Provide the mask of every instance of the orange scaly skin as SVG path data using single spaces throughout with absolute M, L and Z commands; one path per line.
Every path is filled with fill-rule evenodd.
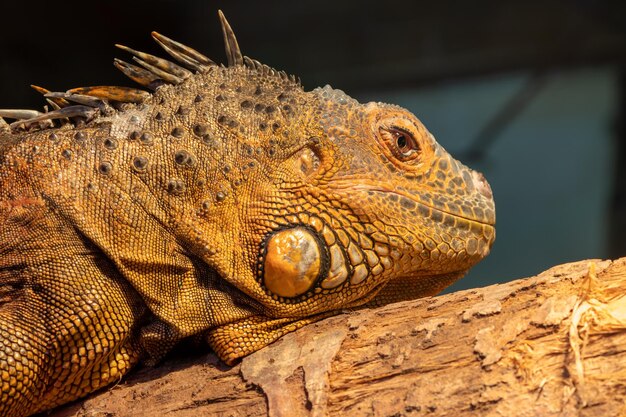
M 495 237 L 495 212 L 491 191 L 483 177 L 452 158 L 410 112 L 395 106 L 378 103 L 361 104 L 329 86 L 306 93 L 294 79 L 241 56 L 229 26 L 223 21 L 230 66 L 221 67 L 181 46 L 186 55 L 176 59 L 195 71 L 185 70 L 171 63 L 162 65 L 169 73 L 132 71 L 133 78 L 155 90 L 152 94 L 110 87 L 76 90 L 81 96 L 52 97 L 69 118 L 38 116 L 10 125 L 0 120 L 0 416 L 25 416 L 70 401 L 116 381 L 140 360 L 155 362 L 182 338 L 202 334 L 222 359 L 228 363 L 268 345 L 282 335 L 345 308 L 436 294 L 487 255 Z M 86 97 L 98 98 L 89 111 L 68 104 Z

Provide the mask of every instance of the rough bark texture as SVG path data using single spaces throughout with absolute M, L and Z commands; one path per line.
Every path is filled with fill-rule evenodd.
M 116 386 L 101 392 L 82 402 L 57 410 L 52 416 L 133 416 L 148 415 L 191 416 L 203 415 L 236 416 L 350 415 L 355 416 L 614 416 L 626 415 L 626 257 L 615 261 L 588 260 L 555 267 L 535 277 L 488 287 L 346 313 L 304 328 L 244 359 L 241 364 L 231 368 L 223 365 L 211 354 L 200 357 L 170 360 L 156 368 L 145 368 L 134 373 Z

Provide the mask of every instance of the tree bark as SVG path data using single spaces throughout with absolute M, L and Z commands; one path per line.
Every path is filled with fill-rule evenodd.
M 303 328 L 250 356 L 234 367 L 225 366 L 212 354 L 183 358 L 172 358 L 158 367 L 138 370 L 116 386 L 100 392 L 83 401 L 56 410 L 52 416 L 177 416 L 336 416 L 621 416 L 626 415 L 626 257 L 615 261 L 590 260 L 557 266 L 534 277 L 482 288 L 345 313 Z

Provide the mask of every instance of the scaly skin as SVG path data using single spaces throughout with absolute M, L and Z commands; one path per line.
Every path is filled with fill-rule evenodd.
M 398 107 L 379 103 L 360 104 L 340 91 L 327 87 L 307 92 L 290 79 L 251 61 L 242 66 L 236 55 L 230 67 L 206 66 L 180 83 L 162 85 L 140 104 L 125 104 L 121 110 L 103 111 L 85 124 L 12 130 L 0 124 L 0 267 L 0 416 L 24 416 L 70 401 L 116 381 L 141 359 L 155 362 L 182 338 L 203 333 L 214 350 L 227 364 L 263 347 L 282 335 L 345 308 L 436 294 L 487 255 L 494 238 L 495 212 L 491 192 L 483 177 L 452 158 L 412 114 Z

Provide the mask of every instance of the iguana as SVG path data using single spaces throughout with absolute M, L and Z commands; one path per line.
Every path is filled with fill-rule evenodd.
M 192 49 L 155 32 L 151 35 L 176 62 L 121 46 L 132 55 L 137 65 L 115 59 L 115 66 L 148 90 L 105 86 L 76 88 L 60 94 L 38 87 L 50 104 L 46 111 L 2 110 L 0 116 L 0 416 L 22 416 L 49 409 L 116 382 L 140 361 L 155 362 L 182 339 L 200 335 L 226 364 L 264 347 L 286 333 L 344 309 L 436 294 L 488 254 L 495 237 L 495 211 L 491 190 L 483 176 L 450 157 L 414 115 L 400 107 L 379 103 L 362 104 L 330 86 L 304 91 L 297 79 L 242 55 L 232 29 L 220 12 L 229 65 L 219 65 Z

